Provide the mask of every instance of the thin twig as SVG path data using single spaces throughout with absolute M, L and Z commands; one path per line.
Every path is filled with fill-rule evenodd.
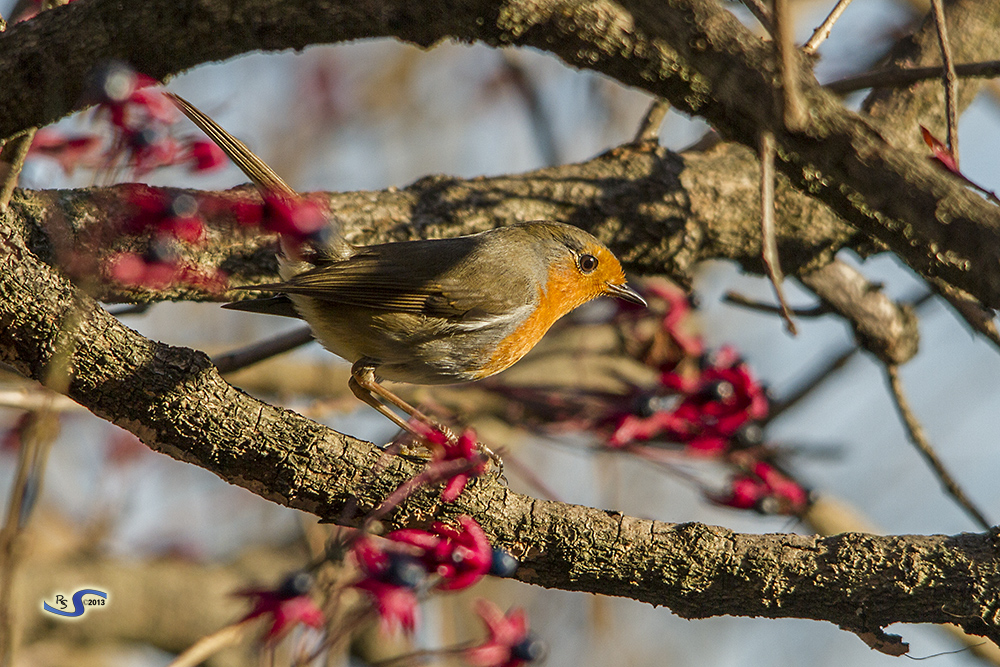
M 959 164 L 958 127 L 958 81 L 953 57 L 948 37 L 943 5 L 943 0 L 932 0 L 933 12 L 944 65 L 946 110 L 948 134 L 948 147 L 957 168 Z
M 775 183 L 775 141 L 773 133 L 765 130 L 761 136 L 760 160 L 761 164 L 761 221 L 762 259 L 774 289 L 788 331 L 793 335 L 798 335 L 781 285 L 783 278 L 778 256 L 775 229 L 774 201 Z
M 946 490 L 978 525 L 985 530 L 990 530 L 992 525 L 966 495 L 945 467 L 930 443 L 921 425 L 906 400 L 898 368 L 895 364 L 886 364 L 885 367 L 895 405 L 906 428 L 911 441 L 923 457 Z
M 153 304 L 151 303 L 142 303 L 140 304 L 125 304 L 115 307 L 108 307 L 106 308 L 108 312 L 116 317 L 144 314 L 149 311 Z
M 755 17 L 769 34 L 773 34 L 773 27 L 771 13 L 762 0 L 742 0 L 742 2 Z
M 782 94 L 782 114 L 785 127 L 791 131 L 798 131 L 804 128 L 809 120 L 800 85 L 799 70 L 799 53 L 794 42 L 794 27 L 788 4 L 790 0 L 773 0 L 773 16 L 776 33 L 774 40 L 774 46 L 779 64 Z
M 941 78 L 941 66 L 909 68 L 884 68 L 846 77 L 823 85 L 825 88 L 836 94 L 843 94 L 867 88 L 882 87 L 900 87 L 927 80 Z M 991 78 L 1000 76 L 1000 60 L 955 65 L 956 75 L 961 78 Z
M 812 373 L 809 378 L 780 401 L 775 401 L 770 407 L 768 415 L 761 426 L 769 424 L 810 395 L 814 390 L 828 379 L 837 371 L 844 367 L 862 349 L 858 346 L 853 346 L 843 350 L 839 354 L 825 362 L 820 368 Z
M 722 301 L 730 304 L 740 306 L 747 309 L 769 314 L 783 314 L 782 307 L 757 301 L 735 291 L 728 291 L 723 297 Z M 791 308 L 789 311 L 797 317 L 806 318 L 823 316 L 832 312 L 830 308 L 822 304 L 809 308 Z
M 820 365 L 818 369 L 809 374 L 808 378 L 779 401 L 775 401 L 771 406 L 769 413 L 762 426 L 767 425 L 792 408 L 809 395 L 836 372 L 842 368 L 857 354 L 864 348 L 855 343 L 844 348 L 837 354 L 831 357 Z M 933 297 L 935 292 L 927 291 L 916 297 L 903 300 L 910 306 L 919 312 Z
M 813 34 L 802 48 L 803 52 L 807 54 L 813 54 L 824 40 L 828 38 L 832 30 L 833 26 L 852 0 L 839 0 L 837 4 L 831 12 Z
M 0 667 L 8 667 L 13 664 L 18 639 L 15 630 L 15 613 L 12 606 L 17 567 L 20 563 L 24 532 L 41 491 L 49 451 L 58 433 L 60 425 L 58 417 L 50 406 L 44 405 L 39 411 L 32 413 L 31 421 L 21 428 L 21 446 L 15 482 L 11 489 L 4 526 L 0 529 Z M 72 360 L 77 347 L 76 333 L 80 324 L 81 309 L 74 306 L 64 316 L 54 343 L 54 351 L 47 362 L 44 374 L 44 386 L 54 392 L 67 393 L 72 377 Z
M 667 100 L 660 98 L 656 98 L 651 104 L 641 122 L 632 143 L 640 143 L 648 141 L 656 141 L 659 139 L 660 129 L 664 119 L 671 106 Z
M 520 62 L 515 59 L 509 51 L 505 50 L 501 52 L 501 60 L 513 86 L 527 107 L 532 129 L 542 158 L 546 166 L 557 166 L 561 161 L 551 117 L 545 112 L 538 89 L 533 83 L 527 71 Z
M 20 409 L 31 411 L 48 410 L 54 412 L 68 412 L 87 411 L 84 407 L 67 397 L 42 388 L 23 388 L 15 389 L 0 390 L 0 407 Z
M 0 194 L 0 212 L 5 211 L 18 181 L 27 154 L 35 135 L 36 129 L 31 127 L 9 139 L 3 146 L 0 156 Z
M 301 327 L 265 340 L 222 354 L 215 356 L 212 360 L 220 373 L 230 373 L 299 347 L 312 341 L 313 337 L 310 327 Z
M 245 638 L 251 625 L 250 620 L 245 620 L 224 627 L 200 639 L 177 656 L 167 667 L 194 667 L 201 664 L 223 649 L 234 646 Z

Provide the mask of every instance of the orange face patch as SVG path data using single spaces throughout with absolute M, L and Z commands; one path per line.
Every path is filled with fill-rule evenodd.
M 555 263 L 550 268 L 545 289 L 539 288 L 539 302 L 533 313 L 516 329 L 499 343 L 487 363 L 476 375 L 476 380 L 488 377 L 509 367 L 531 350 L 548 330 L 559 318 L 604 292 L 608 273 L 619 282 L 623 279 L 620 264 L 605 250 L 599 257 L 599 267 L 593 274 L 583 275 L 571 260 Z

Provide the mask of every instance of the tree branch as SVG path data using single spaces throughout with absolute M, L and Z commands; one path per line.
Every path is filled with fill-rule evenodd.
M 513 552 L 523 563 L 519 578 L 543 586 L 622 596 L 669 607 L 688 619 L 724 614 L 825 620 L 856 631 L 873 631 L 892 622 L 955 622 L 970 632 L 1000 641 L 1000 565 L 995 534 L 924 537 L 741 535 L 725 529 L 695 524 L 671 524 L 638 519 L 609 511 L 538 500 L 511 492 L 495 479 L 479 479 L 454 505 L 440 506 L 433 490 L 422 490 L 384 520 L 388 527 L 419 524 L 465 512 L 478 519 L 495 544 Z M 102 417 L 133 432 L 154 449 L 202 467 L 265 498 L 327 518 L 357 525 L 360 516 L 341 517 L 345 506 L 373 507 L 419 470 L 415 464 L 396 458 L 374 480 L 366 473 L 382 455 L 380 449 L 254 399 L 224 383 L 203 353 L 152 342 L 120 324 L 27 250 L 6 225 L 0 235 L 0 360 L 35 378 L 43 377 L 64 314 L 76 308 L 79 319 L 69 395 Z M 941 606 L 943 590 L 951 604 Z
M 669 100 L 675 107 L 704 117 L 723 135 L 753 148 L 762 128 L 773 127 L 779 148 L 779 166 L 795 185 L 827 203 L 852 225 L 889 246 L 916 271 L 943 279 L 975 296 L 988 306 L 1000 306 L 1000 211 L 919 156 L 894 148 L 887 129 L 845 109 L 835 97 L 803 74 L 802 91 L 810 110 L 808 126 L 801 132 L 783 131 L 775 115 L 777 70 L 770 49 L 713 0 L 679 0 L 670 4 L 651 0 L 631 0 L 623 6 L 602 0 L 582 4 L 563 0 L 447 3 L 424 2 L 417 13 L 410 2 L 335 2 L 328 0 L 232 0 L 218 7 L 210 2 L 151 0 L 126 13 L 113 0 L 96 0 L 62 7 L 15 26 L 0 38 L 0 65 L 11 98 L 0 102 L 10 112 L 0 119 L 0 137 L 57 118 L 78 105 L 84 76 L 92 64 L 112 56 L 124 59 L 153 76 L 163 77 L 203 62 L 225 58 L 254 49 L 270 50 L 375 36 L 393 36 L 426 46 L 446 37 L 483 41 L 494 46 L 529 45 L 554 53 L 572 65 L 590 68 Z M 1000 7 L 966 12 L 981 21 L 999 21 Z

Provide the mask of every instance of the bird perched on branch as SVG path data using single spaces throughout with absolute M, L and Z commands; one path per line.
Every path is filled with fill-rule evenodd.
M 558 318 L 602 294 L 645 306 L 643 298 L 627 285 L 621 264 L 608 248 L 590 234 L 572 226 L 548 220 L 516 224 L 457 238 L 419 240 L 355 247 L 346 243 L 335 224 L 327 226 L 320 251 L 307 258 L 283 238 L 280 270 L 282 282 L 238 288 L 276 293 L 279 297 L 226 304 L 229 308 L 303 317 L 316 337 L 328 350 L 352 363 L 351 389 L 357 397 L 407 431 L 413 429 L 384 403 L 392 404 L 410 416 L 426 421 L 422 414 L 379 383 L 383 379 L 418 384 L 440 384 L 479 380 L 508 368 L 531 349 Z M 246 146 L 181 97 L 168 94 L 182 112 L 224 150 L 258 188 L 265 201 L 289 207 L 302 198 Z

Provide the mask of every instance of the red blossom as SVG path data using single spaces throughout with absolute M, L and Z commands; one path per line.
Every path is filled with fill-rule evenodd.
M 267 642 L 277 641 L 295 625 L 302 624 L 315 628 L 321 628 L 325 621 L 322 611 L 308 595 L 312 582 L 312 578 L 308 573 L 300 572 L 289 576 L 277 589 L 246 589 L 235 594 L 253 599 L 253 608 L 240 622 L 267 615 L 271 616 L 271 624 L 265 636 Z
M 727 492 L 723 494 L 707 494 L 708 498 L 714 503 L 739 509 L 751 509 L 767 514 L 800 515 L 807 509 L 809 502 L 809 494 L 803 487 L 769 463 L 759 461 L 752 464 L 750 470 L 734 477 Z
M 392 633 L 399 629 L 410 635 L 414 632 L 419 616 L 418 600 L 415 591 L 410 588 L 368 578 L 355 584 L 356 588 L 366 591 L 370 596 L 380 619 L 382 630 L 388 634 Z
M 666 302 L 668 307 L 661 323 L 662 327 L 677 344 L 683 353 L 689 356 L 700 356 L 704 351 L 704 345 L 700 337 L 690 333 L 685 329 L 686 322 L 691 313 L 691 303 L 687 295 L 681 290 L 665 283 L 653 281 L 645 289 L 653 295 L 662 299 Z
M 924 126 L 920 125 L 921 134 L 923 139 L 932 152 L 932 159 L 945 168 L 955 174 L 961 175 L 957 162 L 952 152 L 947 145 L 939 140 Z
M 408 549 L 400 549 L 398 545 L 394 545 L 390 534 L 386 540 L 377 540 L 363 535 L 354 544 L 351 551 L 364 576 L 352 586 L 368 593 L 381 620 L 381 624 L 386 633 L 400 629 L 411 634 L 415 628 L 418 617 L 418 611 L 416 590 L 425 580 L 427 573 L 419 558 L 411 555 Z
M 223 166 L 226 162 L 227 158 L 224 152 L 214 142 L 200 139 L 195 139 L 188 142 L 185 147 L 186 152 L 181 160 L 189 164 L 189 170 L 195 173 L 202 173 L 215 170 Z
M 64 135 L 57 130 L 49 128 L 42 128 L 36 132 L 28 152 L 28 156 L 43 156 L 56 160 L 66 175 L 71 175 L 77 167 L 93 167 L 98 163 L 102 141 L 100 137 L 92 134 L 71 136 Z
M 125 286 L 155 289 L 164 289 L 173 285 L 182 284 L 201 289 L 211 294 L 227 290 L 227 278 L 224 272 L 217 270 L 208 272 L 173 261 L 162 261 L 152 260 L 132 252 L 124 252 L 113 256 L 108 260 L 106 271 L 111 279 Z
M 487 639 L 481 644 L 465 650 L 462 654 L 463 660 L 474 667 L 515 667 L 540 659 L 545 649 L 544 645 L 530 634 L 526 614 L 522 609 L 514 608 L 505 615 L 496 605 L 486 599 L 478 599 L 475 604 L 475 609 L 485 623 L 488 634 Z
M 432 460 L 431 467 L 441 463 L 459 460 L 477 461 L 471 469 L 454 475 L 446 484 L 441 496 L 442 502 L 453 502 L 462 492 L 471 478 L 484 474 L 488 466 L 488 460 L 480 455 L 475 430 L 467 429 L 457 438 L 450 437 L 438 429 L 433 429 L 414 419 L 411 426 L 419 433 L 424 443 L 431 452 Z
M 203 240 L 205 235 L 204 223 L 199 213 L 199 204 L 196 198 L 188 194 L 170 195 L 159 189 L 140 185 L 136 185 L 125 190 L 124 198 L 133 210 L 126 224 L 126 232 L 137 234 L 152 232 L 188 243 L 197 243 Z
M 493 551 L 486 534 L 473 518 L 465 515 L 458 518 L 458 527 L 438 522 L 434 524 L 429 532 L 415 529 L 404 529 L 393 532 L 386 536 L 389 540 L 410 545 L 416 549 L 427 571 L 436 573 L 441 579 L 435 587 L 441 590 L 459 590 L 474 584 L 490 572 L 493 558 Z
M 317 234 L 328 225 L 329 220 L 325 208 L 315 201 L 302 197 L 291 198 L 275 194 L 266 194 L 264 198 L 264 207 L 262 221 L 264 228 L 295 240 L 304 241 Z
M 708 365 L 693 376 L 676 371 L 669 371 L 662 374 L 660 379 L 661 391 L 677 395 L 680 401 L 666 404 L 665 408 L 655 409 L 649 415 L 631 414 L 620 415 L 616 427 L 609 440 L 609 447 L 621 447 L 637 442 L 659 438 L 685 444 L 690 452 L 715 455 L 725 451 L 734 435 L 747 423 L 760 420 L 768 415 L 769 403 L 763 387 L 753 378 L 748 367 L 741 362 L 732 348 L 724 348 L 707 361 Z

